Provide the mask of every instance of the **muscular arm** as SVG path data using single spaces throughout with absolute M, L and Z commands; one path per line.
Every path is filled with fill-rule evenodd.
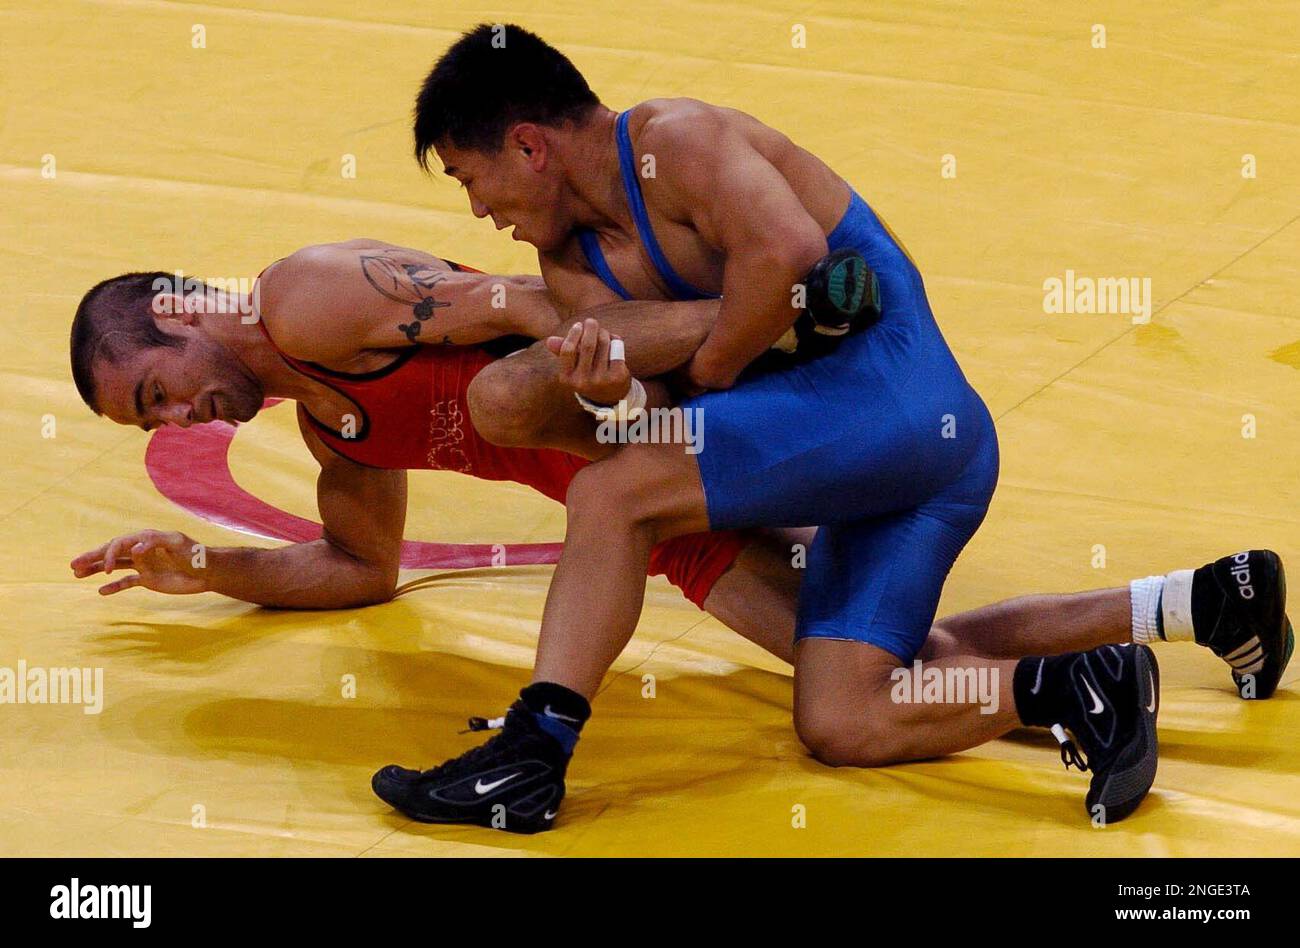
M 322 466 L 316 494 L 324 530 L 321 539 L 269 549 L 242 547 L 205 548 L 181 533 L 147 530 L 119 537 L 74 559 L 70 565 L 78 578 L 127 569 L 128 573 L 100 587 L 101 594 L 110 595 L 138 586 L 170 594 L 190 594 L 209 591 L 265 606 L 301 609 L 350 608 L 388 601 L 395 590 L 406 507 L 406 472 L 369 469 L 332 453 L 305 424 L 300 408 L 299 423 L 309 447 Z
M 548 447 L 592 459 L 608 454 L 609 446 L 595 443 L 593 420 L 575 402 L 572 387 L 563 380 L 559 364 L 543 341 L 515 355 L 489 365 L 476 376 L 469 388 L 469 410 L 479 434 L 496 445 L 511 447 Z M 564 329 L 580 318 L 594 317 L 604 329 L 625 340 L 628 371 L 645 380 L 686 364 L 708 334 L 718 315 L 719 301 L 666 302 L 620 301 L 595 275 L 557 259 L 542 257 L 542 271 L 567 316 Z M 648 385 L 652 404 L 665 404 L 668 398 L 662 386 Z
M 649 121 L 641 134 L 640 148 L 657 154 L 660 184 L 705 240 L 725 252 L 722 307 L 712 330 L 692 360 L 690 374 L 693 381 L 707 388 L 727 388 L 750 362 L 763 353 L 792 326 L 799 312 L 792 304 L 792 290 L 827 251 L 825 236 L 780 172 L 735 129 L 717 116 L 695 116 L 693 123 Z
M 666 373 L 686 364 L 707 337 L 718 316 L 720 303 L 715 300 L 681 302 L 663 301 L 623 301 L 593 273 L 578 262 L 572 245 L 557 256 L 538 255 L 542 274 L 563 317 L 555 334 L 562 336 L 572 322 L 585 318 L 596 318 L 603 327 L 624 340 L 629 371 L 638 378 L 647 378 Z M 527 359 L 549 367 L 551 362 L 543 346 L 537 345 L 515 359 Z
M 540 339 L 554 330 L 559 319 L 543 280 L 535 276 L 504 276 L 454 271 L 442 260 L 424 252 L 368 240 L 305 247 L 267 269 L 260 283 L 260 309 L 279 344 L 294 356 L 327 363 L 342 363 L 367 350 L 390 349 L 417 344 L 474 344 L 514 333 Z
M 208 551 L 207 588 L 231 597 L 268 606 L 304 609 L 347 608 L 387 601 L 395 590 L 407 497 L 406 472 L 371 469 L 338 456 L 320 442 L 306 422 L 299 407 L 299 428 L 322 468 L 317 483 L 317 502 L 324 528 L 321 539 L 267 550 L 252 548 L 221 548 Z
M 719 316 L 720 302 L 715 299 L 683 302 L 636 301 L 608 303 L 586 309 L 576 315 L 578 319 L 594 318 L 606 329 L 625 342 L 627 366 L 632 375 L 643 379 L 665 374 L 687 363 L 707 337 Z M 544 349 L 544 342 L 529 348 L 530 353 Z

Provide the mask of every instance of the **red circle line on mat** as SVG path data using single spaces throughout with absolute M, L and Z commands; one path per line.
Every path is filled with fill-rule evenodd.
M 196 516 L 229 529 L 263 538 L 293 542 L 309 542 L 322 536 L 322 524 L 286 512 L 248 493 L 235 482 L 229 466 L 228 451 L 239 426 L 220 421 L 186 428 L 165 425 L 154 432 L 146 449 L 145 466 L 152 482 L 164 497 Z M 403 540 L 399 564 L 405 568 L 459 569 L 491 566 L 503 549 L 511 565 L 551 564 L 557 562 L 563 546 L 559 543 L 529 544 L 456 544 Z M 282 399 L 266 399 L 264 410 Z

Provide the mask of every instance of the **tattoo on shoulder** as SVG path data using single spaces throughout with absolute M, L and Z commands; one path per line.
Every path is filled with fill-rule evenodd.
M 411 322 L 399 324 L 396 328 L 412 343 L 416 342 L 422 328 L 422 324 L 432 318 L 435 309 L 449 307 L 451 302 L 436 300 L 433 291 L 446 277 L 446 273 L 425 263 L 412 263 L 401 261 L 402 251 L 384 250 L 360 255 L 360 261 L 364 276 L 371 286 L 382 295 L 396 302 L 410 305 L 414 318 Z

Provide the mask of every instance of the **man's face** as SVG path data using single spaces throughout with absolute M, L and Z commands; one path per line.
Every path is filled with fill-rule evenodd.
M 241 361 L 225 347 L 191 328 L 183 327 L 177 333 L 185 340 L 182 346 L 140 348 L 115 364 L 99 359 L 95 368 L 98 404 L 105 416 L 120 424 L 135 425 L 150 430 L 169 423 L 183 427 L 218 420 L 246 422 L 258 412 L 264 399 L 261 383 Z
M 448 174 L 458 180 L 468 193 L 472 211 L 477 218 L 491 217 L 498 230 L 513 226 L 512 239 L 528 242 L 543 251 L 558 249 L 568 237 L 571 226 L 564 215 L 561 204 L 563 182 L 541 129 L 531 125 L 518 125 L 508 133 L 503 148 L 495 153 L 459 148 L 447 142 L 435 148 Z

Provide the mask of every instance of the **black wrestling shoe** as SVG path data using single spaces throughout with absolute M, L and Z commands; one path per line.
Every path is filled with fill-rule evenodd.
M 1252 550 L 1221 558 L 1196 570 L 1193 575 L 1191 597 L 1193 628 L 1196 641 L 1208 647 L 1232 667 L 1231 675 L 1241 697 L 1245 699 L 1266 699 L 1273 695 L 1294 649 L 1294 631 L 1285 610 L 1286 598 L 1285 574 L 1281 560 L 1276 553 L 1266 550 Z
M 372 789 L 381 799 L 410 818 L 427 823 L 465 823 L 527 834 L 550 830 L 565 792 L 564 776 L 570 756 L 557 739 L 542 729 L 535 715 L 520 700 L 511 706 L 500 732 L 484 744 L 433 769 L 421 772 L 389 764 L 372 777 Z
M 1063 721 L 1051 729 L 1061 744 L 1062 762 L 1093 773 L 1085 804 L 1088 815 L 1098 826 L 1118 822 L 1132 813 L 1146 796 L 1156 777 L 1158 750 L 1156 728 L 1159 700 L 1159 671 L 1153 651 L 1145 645 L 1120 646 L 1109 645 L 1063 658 L 1064 662 L 1053 668 L 1054 682 L 1043 682 L 1044 687 L 1065 688 Z M 1066 738 L 1061 725 L 1068 728 L 1074 739 Z M 1087 761 L 1078 753 L 1081 746 Z
M 769 363 L 780 366 L 782 357 L 800 363 L 824 356 L 837 349 L 843 338 L 863 331 L 876 324 L 882 316 L 879 281 L 861 253 L 850 247 L 830 252 L 815 264 L 803 280 L 805 304 L 790 329 L 771 347 Z

